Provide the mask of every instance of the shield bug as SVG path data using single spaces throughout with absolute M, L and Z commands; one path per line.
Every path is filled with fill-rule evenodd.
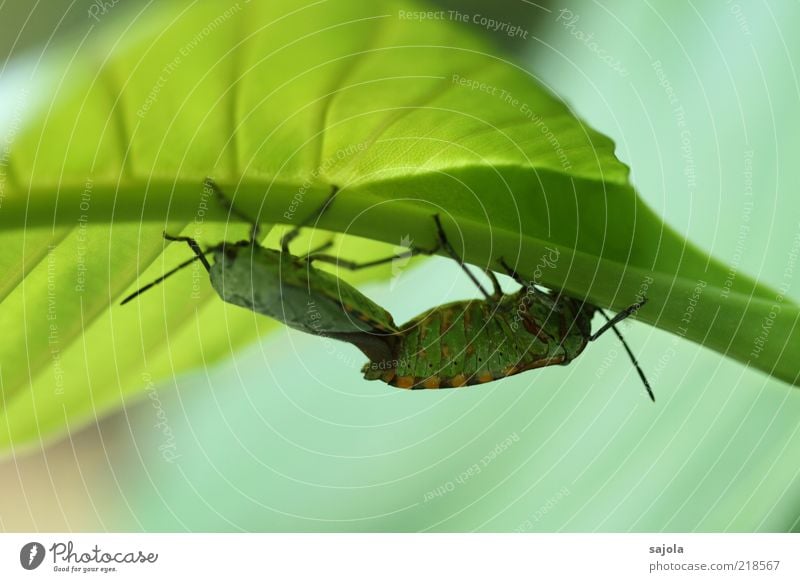
M 504 294 L 494 272 L 487 272 L 495 288 L 491 295 L 464 264 L 448 242 L 439 217 L 434 216 L 441 247 L 458 262 L 483 295 L 482 299 L 455 302 L 433 308 L 402 325 L 393 339 L 391 358 L 371 361 L 362 369 L 366 379 L 383 381 L 393 386 L 410 389 L 458 387 L 488 382 L 541 367 L 568 364 L 582 353 L 588 344 L 610 329 L 618 336 L 641 378 L 651 399 L 654 395 L 642 370 L 616 325 L 637 311 L 647 300 L 636 303 L 611 318 L 596 306 L 550 291 L 545 291 L 525 282 L 504 260 L 500 261 L 507 273 L 523 286 L 517 293 Z M 595 334 L 591 333 L 591 319 L 598 312 L 608 320 Z
M 389 313 L 346 282 L 313 266 L 314 261 L 333 263 L 352 270 L 374 266 L 417 254 L 434 252 L 413 248 L 401 254 L 365 263 L 344 261 L 322 252 L 332 244 L 326 244 L 303 256 L 292 255 L 288 247 L 304 226 L 319 218 L 331 205 L 339 190 L 335 186 L 323 205 L 282 238 L 279 251 L 259 245 L 259 225 L 239 212 L 211 178 L 204 183 L 230 212 L 252 226 L 249 239 L 237 242 L 224 242 L 203 250 L 194 238 L 164 234 L 166 240 L 186 243 L 195 255 L 124 299 L 121 304 L 125 304 L 197 260 L 203 265 L 209 274 L 211 285 L 224 301 L 273 318 L 297 330 L 349 342 L 357 346 L 371 359 L 386 359 L 391 354 L 385 338 L 398 331 Z M 212 255 L 213 263 L 208 261 L 207 255 Z

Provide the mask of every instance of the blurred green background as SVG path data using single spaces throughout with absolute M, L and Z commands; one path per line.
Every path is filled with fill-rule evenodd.
M 651 405 L 615 338 L 606 336 L 569 367 L 539 370 L 470 390 L 408 393 L 359 379 L 363 357 L 348 345 L 335 346 L 282 328 L 229 361 L 158 386 L 140 403 L 56 443 L 5 459 L 0 466 L 0 530 L 420 531 L 800 531 L 800 395 L 797 390 L 679 338 L 638 323 L 624 328 L 659 398 Z M 791 28 L 800 18 L 798 3 L 722 2 L 714 4 L 606 2 L 533 3 L 515 0 L 488 9 L 477 2 L 457 5 L 462 12 L 481 12 L 516 23 L 530 32 L 526 40 L 475 28 L 504 47 L 595 127 L 613 138 L 643 198 L 680 232 L 734 267 L 776 286 L 783 284 L 789 246 L 799 230 L 797 192 L 800 181 L 800 85 L 792 56 L 800 54 L 800 39 Z M 402 321 L 437 303 L 476 295 L 456 265 L 434 258 L 364 290 Z M 14 58 L 35 57 L 51 36 L 88 28 L 88 1 L 63 9 L 2 5 L 1 49 Z M 667 81 L 674 92 L 672 104 L 665 88 Z M 787 293 L 800 298 L 797 283 Z

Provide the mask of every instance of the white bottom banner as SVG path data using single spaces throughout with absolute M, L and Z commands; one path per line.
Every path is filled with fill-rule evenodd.
M 800 536 L 793 534 L 4 534 L 0 536 L 0 580 L 175 580 L 195 576 L 201 579 L 306 581 L 317 580 L 377 581 L 470 580 L 565 580 L 664 581 L 673 580 L 800 581 Z

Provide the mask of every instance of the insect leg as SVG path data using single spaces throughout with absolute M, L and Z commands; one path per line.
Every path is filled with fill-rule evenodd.
M 332 203 L 339 190 L 338 186 L 333 185 L 330 193 L 323 204 L 315 211 L 303 221 L 283 236 L 280 243 L 283 252 L 289 253 L 289 245 L 299 234 L 302 228 L 322 216 Z
M 619 313 L 614 318 L 610 318 L 603 309 L 598 310 L 607 322 L 599 331 L 590 338 L 590 342 L 598 338 L 606 330 L 611 329 L 619 339 L 642 381 L 651 400 L 655 402 L 654 393 L 648 381 L 635 356 L 621 333 L 618 329 L 615 324 L 629 316 L 645 303 L 646 299 Z
M 251 224 L 250 242 L 260 240 L 260 226 L 258 222 L 247 216 L 235 207 L 232 201 L 211 178 L 204 179 L 204 187 L 211 189 L 221 204 L 227 209 L 229 213 L 234 215 L 244 222 Z
M 308 260 L 311 255 L 317 254 L 321 253 L 326 250 L 333 246 L 334 242 L 332 239 L 312 250 L 308 253 L 298 258 Z
M 532 281 L 527 281 L 513 268 L 506 262 L 504 258 L 500 258 L 499 262 L 509 276 L 513 278 L 518 284 L 527 289 L 531 289 L 534 293 L 548 295 L 537 288 L 535 283 Z
M 333 255 L 319 254 L 311 254 L 305 258 L 310 261 L 318 261 L 337 265 L 350 270 L 358 270 L 389 263 L 395 260 L 410 258 L 419 254 L 430 255 L 434 254 L 438 249 L 429 250 L 417 248 L 413 248 L 395 255 L 363 263 L 341 259 Z
M 493 285 L 494 292 L 493 297 L 497 299 L 503 295 L 503 291 L 497 278 L 493 271 L 489 270 L 485 272 L 490 279 Z
M 492 299 L 490 295 L 474 275 L 467 267 L 463 261 L 449 242 L 444 231 L 439 215 L 437 214 L 433 216 L 433 217 L 436 224 L 438 237 L 440 242 L 440 246 L 460 265 L 462 269 L 478 288 L 485 297 L 487 299 Z
M 499 262 L 509 276 L 513 278 L 517 283 L 523 286 L 527 286 L 528 282 L 525 281 L 518 273 L 518 272 L 507 263 L 504 258 L 500 257 Z

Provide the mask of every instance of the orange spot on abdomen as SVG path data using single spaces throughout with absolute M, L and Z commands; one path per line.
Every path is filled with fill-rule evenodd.
M 437 377 L 430 377 L 423 382 L 423 387 L 427 389 L 436 389 L 440 387 L 440 379 Z
M 461 387 L 466 385 L 466 377 L 462 374 L 458 374 L 450 379 L 449 384 L 453 387 Z
M 415 378 L 411 376 L 402 376 L 396 378 L 393 383 L 393 385 L 399 388 L 408 389 L 412 387 L 415 383 Z

